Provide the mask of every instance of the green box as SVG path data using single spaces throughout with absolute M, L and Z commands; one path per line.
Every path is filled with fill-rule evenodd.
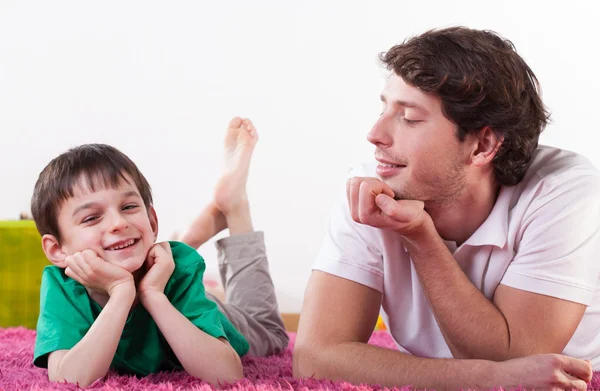
M 42 250 L 40 236 L 33 221 L 29 220 L 19 221 L 0 221 L 0 327 L 24 326 L 28 328 L 35 329 L 39 312 L 40 290 L 42 271 L 44 267 L 50 264 Z

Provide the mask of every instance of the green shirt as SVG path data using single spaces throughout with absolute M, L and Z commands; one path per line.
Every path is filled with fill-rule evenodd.
M 65 275 L 64 270 L 55 266 L 47 266 L 43 272 L 41 287 L 41 298 L 34 355 L 34 365 L 46 368 L 49 354 L 54 351 L 73 348 L 85 335 L 102 310 L 99 304 L 89 298 L 86 287 Z M 181 242 L 170 242 L 176 268 L 165 288 L 165 294 L 173 305 L 177 309 L 197 327 L 215 338 L 225 337 L 240 356 L 246 354 L 249 348 L 248 342 L 219 310 L 216 304 L 206 297 L 202 280 L 205 267 L 204 259 L 192 248 Z M 110 368 L 123 372 L 132 373 L 144 376 L 161 370 L 180 369 L 181 365 L 151 316 L 142 305 L 135 305 L 128 317 Z

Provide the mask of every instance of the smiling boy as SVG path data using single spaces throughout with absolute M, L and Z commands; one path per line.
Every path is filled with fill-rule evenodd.
M 213 202 L 203 211 L 192 226 L 197 246 L 223 229 L 229 228 L 231 236 L 218 241 L 221 274 L 228 300 L 225 304 L 205 293 L 202 279 L 205 268 L 204 261 L 192 247 L 180 242 L 155 243 L 158 231 L 158 221 L 149 184 L 133 162 L 112 146 L 97 144 L 83 145 L 72 149 L 52 160 L 42 172 L 35 186 L 32 202 L 32 214 L 42 238 L 42 246 L 47 257 L 55 265 L 45 268 L 42 279 L 40 312 L 34 356 L 35 366 L 47 367 L 50 380 L 76 383 L 84 387 L 105 376 L 110 368 L 123 372 L 144 375 L 163 370 L 182 368 L 191 374 L 215 385 L 240 379 L 243 375 L 240 357 L 248 352 L 260 355 L 272 354 L 285 349 L 288 341 L 278 310 L 266 259 L 262 232 L 253 232 L 245 188 L 251 156 L 257 140 L 256 130 L 250 121 L 234 118 L 230 123 L 225 142 L 226 171 L 217 185 Z M 199 231 L 203 236 L 198 242 Z

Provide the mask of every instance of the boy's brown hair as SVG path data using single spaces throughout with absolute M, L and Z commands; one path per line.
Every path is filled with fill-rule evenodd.
M 124 174 L 129 174 L 140 194 L 147 209 L 153 204 L 150 185 L 132 160 L 116 148 L 105 144 L 86 144 L 71 149 L 55 158 L 42 170 L 35 185 L 31 203 L 31 212 L 37 228 L 41 235 L 49 234 L 54 236 L 59 243 L 61 239 L 58 223 L 58 211 L 63 202 L 74 195 L 74 188 L 83 178 L 90 189 L 95 192 L 97 186 L 116 187 L 121 180 L 129 183 Z

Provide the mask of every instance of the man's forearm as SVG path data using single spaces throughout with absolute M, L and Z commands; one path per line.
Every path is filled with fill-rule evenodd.
M 135 296 L 135 290 L 133 285 L 130 290 L 126 289 L 115 292 L 109 299 L 107 303 L 87 333 L 75 346 L 65 353 L 56 363 L 51 358 L 48 369 L 50 380 L 55 381 L 67 380 L 72 383 L 78 383 L 80 387 L 86 387 L 95 381 L 105 376 L 114 357 L 125 323 Z
M 214 385 L 233 382 L 243 377 L 241 361 L 234 349 L 229 345 L 200 330 L 173 306 L 165 295 L 160 293 L 150 293 L 140 298 L 145 307 L 151 315 L 173 351 L 186 371 L 191 375 L 197 377 Z
M 524 354 L 511 353 L 510 330 L 505 318 L 495 305 L 489 300 L 472 284 L 437 233 L 431 230 L 426 233 L 406 239 L 404 241 L 420 280 L 423 289 L 446 341 L 455 358 L 475 358 L 495 360 L 503 360 Z
M 345 342 L 317 348 L 309 352 L 301 348 L 295 351 L 294 368 L 295 376 L 323 378 L 334 380 L 341 380 L 354 383 L 377 384 L 388 387 L 399 387 L 410 385 L 415 389 L 421 389 L 454 390 L 462 388 L 471 388 L 478 389 L 512 385 L 502 378 L 503 374 L 499 367 L 502 364 L 481 360 L 431 359 L 417 357 L 395 351 L 357 342 Z

